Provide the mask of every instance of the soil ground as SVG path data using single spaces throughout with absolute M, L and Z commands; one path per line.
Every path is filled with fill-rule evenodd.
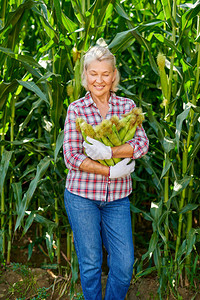
M 28 261 L 28 252 L 31 250 L 27 247 L 31 244 L 30 231 L 29 236 L 25 235 L 21 240 L 19 236 L 15 236 L 13 243 L 11 259 L 12 264 L 8 265 L 2 264 L 0 268 L 0 299 L 5 300 L 29 300 L 41 300 L 45 299 L 50 300 L 66 300 L 70 299 L 69 293 L 70 289 L 71 275 L 70 270 L 62 273 L 70 275 L 58 276 L 56 270 L 50 268 L 50 260 L 45 255 L 43 249 L 38 245 L 34 246 L 31 258 Z M 133 278 L 126 299 L 128 300 L 155 300 L 159 299 L 157 291 L 158 289 L 158 279 L 151 274 L 150 276 L 141 278 L 136 281 Z M 200 290 L 200 286 L 194 291 L 185 287 L 180 287 L 179 290 L 180 300 L 200 300 L 200 293 L 195 292 Z M 102 283 L 103 295 L 105 290 L 107 276 L 106 253 L 104 253 L 104 258 L 102 278 Z M 75 297 L 72 299 L 83 299 L 80 281 L 79 278 L 75 288 Z M 69 265 L 63 255 L 61 265 L 63 266 L 65 271 Z M 143 254 L 141 249 L 135 249 L 135 256 L 139 258 Z M 173 296 L 169 296 L 168 300 L 178 299 Z M 64 238 L 61 244 L 66 244 L 66 238 Z M 47 269 L 43 268 L 45 262 Z

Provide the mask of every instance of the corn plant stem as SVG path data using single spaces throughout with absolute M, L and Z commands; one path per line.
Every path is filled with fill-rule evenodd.
M 10 264 L 11 250 L 12 231 L 12 215 L 13 201 L 12 184 L 14 180 L 14 176 L 13 172 L 11 172 L 10 179 L 9 189 L 10 193 L 9 202 L 9 218 L 8 231 L 9 229 L 8 237 L 8 241 L 7 258 L 7 264 Z M 14 140 L 14 133 L 15 115 L 15 108 L 16 96 L 14 95 L 11 99 L 11 109 L 10 128 L 10 134 L 11 150 L 13 150 L 13 144 L 12 144 Z M 14 159 L 12 159 L 12 164 L 14 167 Z
M 135 229 L 136 219 L 136 215 L 133 211 L 131 215 L 132 215 L 131 222 L 132 220 L 132 229 L 133 243 L 135 246 Z M 132 204 L 135 205 L 135 202 L 136 196 L 134 191 L 136 190 L 136 182 L 137 181 L 133 180 L 133 191 L 131 199 Z
M 188 203 L 191 203 L 192 201 L 192 197 L 193 191 L 192 193 L 193 188 L 193 184 L 194 166 L 194 159 L 191 164 L 191 166 L 189 174 L 191 178 L 188 189 Z M 186 237 L 187 238 L 190 231 L 192 227 L 192 220 L 193 216 L 192 211 L 188 211 L 187 214 Z M 189 267 L 190 269 L 191 254 L 186 257 L 186 261 L 187 271 Z
M 175 52 L 173 51 L 172 51 L 170 67 L 169 76 L 169 85 L 167 99 L 167 104 L 165 108 L 165 118 L 168 123 L 170 122 L 170 116 L 168 108 L 170 103 L 172 86 L 173 73 L 173 69 Z M 176 36 L 176 29 L 174 21 L 176 18 L 176 0 L 174 0 L 173 3 L 172 15 L 171 19 L 172 23 L 172 40 L 175 44 Z M 165 176 L 164 193 L 164 203 L 166 204 L 169 198 L 169 169 Z M 165 231 L 166 243 L 164 249 L 164 253 L 166 258 L 168 255 L 168 244 L 169 236 L 168 227 L 165 223 L 164 227 Z M 167 155 L 165 152 L 165 158 L 164 163 L 165 163 Z M 168 134 L 165 130 L 165 136 L 169 135 Z M 170 4 L 169 6 L 169 10 L 171 11 Z
M 58 202 L 58 198 L 55 190 L 54 194 L 54 198 L 55 204 L 54 203 L 55 211 L 55 223 L 57 228 L 56 241 L 57 246 L 56 251 L 57 257 L 57 261 L 59 273 L 61 272 L 60 268 L 61 258 L 61 243 L 59 229 L 59 217 L 58 213 L 59 207 Z M 57 134 L 58 130 L 55 123 L 53 133 L 53 142 L 52 146 L 54 152 L 56 147 Z M 60 72 L 60 70 L 57 70 L 55 65 L 55 61 L 53 61 L 53 73 Z M 55 49 L 52 49 L 52 57 L 55 57 Z M 57 180 L 57 176 L 55 171 L 54 173 L 54 177 L 55 183 Z M 56 163 L 54 166 L 54 170 L 56 167 Z M 50 97 L 51 99 L 51 96 Z
M 200 70 L 200 44 L 198 44 L 197 47 L 197 54 L 198 52 L 197 60 L 196 77 L 194 89 L 192 100 L 192 104 L 195 105 L 197 100 L 197 93 L 199 85 Z M 190 143 L 193 132 L 193 124 L 194 114 L 194 110 L 191 109 L 190 112 L 190 124 L 188 136 L 187 141 L 187 148 L 189 148 Z M 200 18 L 198 15 L 198 23 L 197 34 L 199 34 L 200 29 Z
M 166 205 L 168 201 L 169 197 L 169 170 L 168 170 L 164 178 L 164 204 Z M 164 246 L 164 256 L 167 257 L 168 255 L 168 245 L 169 235 L 168 228 L 167 224 L 164 224 L 164 228 L 165 234 L 166 242 Z M 169 121 L 168 110 L 168 103 L 165 107 L 165 118 L 166 116 L 168 121 Z M 164 153 L 164 165 L 167 160 L 168 153 Z M 165 136 L 169 135 L 168 134 L 165 130 Z
M 11 191 L 9 199 L 9 225 L 8 240 L 7 257 L 7 261 L 6 259 L 7 264 L 10 264 L 11 253 L 12 239 L 12 216 L 13 200 L 13 194 Z M 11 176 L 10 181 L 10 187 L 12 184 L 12 179 L 13 179 Z
M 200 44 L 197 44 L 197 47 L 196 47 L 198 55 L 197 58 L 196 78 L 194 89 L 193 97 L 192 100 L 192 104 L 195 105 L 197 100 L 197 95 L 199 84 L 200 70 Z M 191 178 L 191 180 L 189 184 L 188 197 L 188 203 L 191 203 L 192 201 L 193 178 L 194 172 L 194 159 L 191 164 L 190 174 Z M 190 141 L 191 137 L 193 136 L 194 130 L 193 122 L 194 116 L 194 111 L 190 109 L 190 113 L 191 119 L 188 137 L 187 142 L 187 149 L 188 149 L 191 142 Z M 192 220 L 193 216 L 192 211 L 188 211 L 187 214 L 187 220 L 186 237 L 187 237 L 192 227 Z M 187 269 L 189 268 L 190 270 L 191 260 L 191 255 L 192 254 L 188 255 L 186 259 L 186 263 Z M 200 17 L 198 14 L 197 19 L 197 36 L 199 35 L 200 31 Z
M 56 192 L 54 193 L 55 205 L 55 221 L 57 228 L 57 233 L 56 237 L 57 243 L 57 262 L 59 267 L 60 267 L 61 259 L 61 243 L 59 229 L 59 218 L 58 211 L 59 209 L 58 198 L 56 194 Z M 57 181 L 57 176 L 55 172 L 54 173 L 54 180 Z M 56 166 L 55 167 L 56 169 Z
M 82 7 L 82 14 L 85 15 L 86 7 L 86 1 L 84 0 L 81 1 Z
M 71 259 L 71 239 L 70 228 L 68 228 L 67 237 L 67 257 L 70 262 Z
M 42 135 L 42 128 L 39 122 L 38 127 L 38 139 L 41 139 Z M 40 238 L 42 235 L 42 224 L 39 223 L 38 226 L 38 234 Z M 37 203 L 38 205 L 38 209 L 41 206 L 40 199 L 39 197 Z M 40 162 L 41 158 L 41 154 L 38 154 L 38 162 Z M 41 116 L 41 107 L 39 107 L 38 110 L 39 115 Z M 38 151 L 40 152 L 41 148 L 42 147 L 38 147 Z
M 2 29 L 5 25 L 6 21 L 6 11 L 8 4 L 8 0 L 4 0 L 3 2 L 2 0 Z
M 181 241 L 181 235 L 182 227 L 183 215 L 181 214 L 179 214 L 178 228 L 176 244 L 175 253 L 175 262 L 177 262 L 177 257 L 179 248 Z M 182 176 L 184 177 L 186 173 L 187 169 L 187 153 L 186 140 L 183 141 L 184 145 L 183 155 L 182 164 L 182 172 L 183 172 Z M 181 194 L 181 198 L 179 204 L 179 211 L 183 208 L 185 200 L 186 193 L 186 189 L 184 189 Z M 175 267 L 177 270 L 177 263 Z
M 60 253 L 61 248 L 60 245 L 61 247 L 60 243 L 61 245 L 60 240 L 60 234 L 57 233 L 57 262 L 59 266 L 61 262 L 61 251 Z M 58 205 L 58 196 L 57 198 L 55 194 L 55 222 L 57 226 L 58 231 L 59 229 L 59 219 L 58 212 L 57 214 L 59 208 Z
M 89 10 L 90 6 L 90 0 L 87 0 L 87 10 Z
M 2 189 L 1 202 L 1 222 L 2 238 L 2 250 L 3 254 L 2 252 L 3 257 L 4 257 L 6 249 L 5 244 L 6 240 L 5 239 L 5 214 L 4 216 L 5 210 L 5 192 L 4 185 Z
M 5 230 L 5 197 L 5 189 L 3 185 L 2 189 L 1 200 L 1 229 L 3 230 L 2 235 L 2 245 L 3 257 L 4 257 L 6 250 L 6 246 L 5 248 L 6 243 Z M 7 105 L 4 110 L 3 117 L 3 126 L 2 130 L 1 141 L 4 141 L 5 139 L 5 126 L 7 114 Z M 4 145 L 2 145 L 1 148 L 1 158 L 4 150 Z

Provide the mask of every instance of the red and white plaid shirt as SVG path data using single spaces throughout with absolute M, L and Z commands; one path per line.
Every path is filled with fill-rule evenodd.
M 68 172 L 66 182 L 66 188 L 70 192 L 89 199 L 103 201 L 112 201 L 126 197 L 132 192 L 132 180 L 130 175 L 122 178 L 112 179 L 110 180 L 108 177 L 96 174 L 84 172 L 79 170 L 79 166 L 87 157 L 84 153 L 82 134 L 77 131 L 75 122 L 77 117 L 81 117 L 88 123 L 94 126 L 101 123 L 102 117 L 96 105 L 92 99 L 89 92 L 84 97 L 70 104 L 68 108 L 68 111 L 65 123 L 64 134 L 64 142 L 63 147 L 65 164 L 69 171 Z M 129 112 L 135 107 L 135 103 L 129 99 L 117 96 L 112 92 L 109 102 L 109 110 L 106 119 L 110 119 L 114 115 L 121 117 L 121 115 Z M 149 141 L 143 128 L 137 128 L 134 138 L 127 142 L 134 148 L 133 159 L 137 159 L 146 154 L 148 150 Z

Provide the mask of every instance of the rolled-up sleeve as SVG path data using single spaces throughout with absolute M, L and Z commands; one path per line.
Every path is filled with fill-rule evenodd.
M 137 159 L 141 157 L 147 153 L 149 148 L 149 141 L 143 128 L 144 127 L 137 127 L 136 132 L 133 139 L 126 142 L 129 144 L 133 147 L 134 150 L 133 155 L 133 159 Z
M 87 157 L 83 152 L 83 139 L 82 134 L 77 131 L 76 128 L 76 122 L 77 114 L 73 105 L 69 105 L 65 122 L 64 131 L 64 141 L 63 145 L 64 159 L 67 169 L 78 169 L 81 164 L 86 158 Z

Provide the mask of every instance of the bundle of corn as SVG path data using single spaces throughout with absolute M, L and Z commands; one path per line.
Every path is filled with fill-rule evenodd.
M 122 119 L 115 115 L 112 116 L 110 120 L 104 119 L 100 124 L 95 126 L 94 128 L 89 124 L 82 118 L 76 118 L 76 129 L 81 132 L 84 139 L 88 144 L 86 137 L 88 136 L 101 142 L 107 146 L 113 147 L 122 145 L 126 142 L 130 140 L 134 137 L 137 126 L 141 127 L 144 119 L 144 115 L 141 108 L 136 107 L 127 114 L 122 115 Z M 122 159 L 118 158 L 112 158 L 108 160 L 100 160 L 99 162 L 105 165 L 112 166 L 119 162 Z

